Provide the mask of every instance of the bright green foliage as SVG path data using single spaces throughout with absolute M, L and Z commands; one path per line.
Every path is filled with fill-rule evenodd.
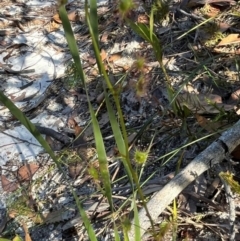
M 67 88 L 74 88 L 79 87 L 79 86 L 81 83 L 80 79 L 80 75 L 79 75 L 77 70 L 76 67 L 75 63 L 71 61 L 67 66 L 65 72 L 66 76 L 66 80 L 64 84 L 65 84 Z
M 92 165 L 88 168 L 88 172 L 91 177 L 95 180 L 99 180 L 99 175 L 97 169 Z
M 223 179 L 224 179 L 225 182 L 227 182 L 227 184 L 231 187 L 232 191 L 238 194 L 240 194 L 240 186 L 238 182 L 233 179 L 233 174 L 229 172 L 222 172 L 218 175 Z
M 134 160 L 135 160 L 137 164 L 142 165 L 146 163 L 148 156 L 149 153 L 148 150 L 144 152 L 145 151 L 141 151 L 137 149 L 136 148 L 134 155 Z
M 21 237 L 18 235 L 16 235 L 13 240 L 14 241 L 23 241 Z
M 130 11 L 134 8 L 134 5 L 132 0 L 121 0 L 119 4 L 119 10 L 123 18 L 127 16 Z
M 161 0 L 155 0 L 155 1 L 152 7 L 153 14 L 154 14 L 156 22 L 157 21 L 162 21 L 167 15 L 168 17 L 169 11 L 169 6 L 167 1 Z
M 168 231 L 169 231 L 171 227 L 171 223 L 166 221 L 163 221 L 160 225 L 160 229 L 157 235 L 157 240 L 162 241 L 160 240 L 164 240 L 164 237 Z

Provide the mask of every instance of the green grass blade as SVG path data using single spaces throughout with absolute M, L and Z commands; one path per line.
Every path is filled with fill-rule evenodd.
M 173 235 L 173 240 L 176 240 L 177 234 L 177 208 L 176 199 L 174 199 L 173 202 L 172 218 L 173 220 L 172 219 L 173 225 L 172 223 L 173 230 L 172 237 Z
M 110 181 L 110 176 L 108 171 L 108 167 L 107 158 L 104 145 L 103 140 L 101 133 L 100 128 L 90 102 L 89 100 L 88 93 L 87 95 L 91 117 L 93 125 L 94 134 L 96 143 L 96 147 L 98 154 L 99 158 L 100 172 L 103 180 L 103 184 L 105 189 L 105 195 L 107 196 L 111 209 L 113 209 L 112 198 L 111 186 Z M 68 19 L 66 10 L 64 5 L 62 5 L 59 9 L 59 14 L 63 23 L 63 27 L 65 32 L 65 36 L 67 40 L 71 54 L 72 54 L 77 69 L 85 87 L 85 76 L 82 67 L 79 55 L 78 47 L 77 46 L 70 23 Z M 86 16 L 89 22 L 90 27 L 91 25 L 91 21 L 96 21 L 96 19 L 90 20 L 90 18 L 88 12 L 87 5 L 85 2 Z M 94 16 L 95 12 L 94 8 L 94 4 L 92 1 L 92 16 Z M 95 48 L 98 49 L 98 46 L 96 38 L 95 41 Z
M 126 148 L 124 140 L 118 123 L 116 118 L 108 96 L 105 90 L 105 96 L 106 104 L 108 112 L 109 118 L 113 132 L 115 141 L 116 141 L 117 146 L 120 153 L 123 158 L 122 159 L 125 169 L 126 170 L 131 183 L 133 183 L 132 173 L 130 169 L 129 165 L 126 160 L 126 156 L 129 154 L 126 152 Z
M 139 215 L 136 203 L 135 197 L 133 198 L 134 214 L 134 218 L 135 234 L 135 241 L 137 241 L 141 240 L 140 224 L 139 219 Z
M 6 97 L 2 91 L 0 91 L 0 100 L 10 111 L 12 115 L 18 119 L 21 123 L 23 125 L 28 129 L 31 134 L 35 137 L 45 150 L 59 167 L 59 163 L 58 160 L 54 154 L 54 153 L 49 145 L 45 140 L 37 129 L 34 124 L 32 124 L 28 118 L 17 108 L 11 100 Z
M 63 5 L 59 7 L 59 15 L 62 21 L 63 27 L 65 33 L 65 37 L 67 41 L 69 49 L 75 63 L 76 67 L 77 70 L 83 84 L 84 86 L 85 84 L 85 76 L 82 67 L 79 55 L 79 53 L 76 41 L 72 30 L 71 25 L 69 21 L 67 13 L 64 5 Z
M 128 23 L 135 33 L 136 33 L 152 45 L 155 55 L 161 66 L 162 64 L 162 46 L 160 41 L 157 36 L 153 33 L 153 30 L 144 24 L 142 23 L 137 23 L 137 24 L 128 19 L 127 20 Z
M 113 91 L 113 87 L 105 69 L 103 65 L 102 60 L 100 54 L 98 40 L 98 36 L 94 31 L 94 27 L 96 23 L 95 22 L 93 27 L 92 24 L 92 22 L 97 19 L 96 18 L 95 16 L 94 20 L 91 20 L 91 17 L 88 11 L 88 8 L 86 2 L 85 4 L 85 10 L 86 18 L 88 25 L 92 41 L 93 45 L 93 47 L 97 63 L 100 73 L 103 74 L 105 80 L 109 89 L 112 91 Z
M 100 50 L 99 49 L 99 38 L 98 23 L 97 6 L 97 1 L 95 0 L 89 0 L 90 6 L 90 12 L 89 17 L 90 25 L 92 29 L 92 33 L 93 33 L 96 44 L 96 48 L 94 48 L 95 55 L 96 57 L 96 49 Z M 100 69 L 101 71 L 102 67 L 99 61 L 97 61 L 99 71 Z M 85 8 L 86 10 L 87 1 L 85 1 Z
M 113 211 L 112 191 L 111 186 L 110 176 L 108 166 L 107 157 L 103 140 L 102 134 L 100 129 L 99 124 L 97 120 L 94 112 L 92 106 L 89 106 L 90 110 L 93 128 L 95 142 L 98 155 L 99 164 L 101 177 L 103 182 L 104 190 L 105 193 L 104 193 L 108 200 L 111 210 Z
M 149 24 L 150 33 L 150 37 L 151 41 L 153 41 L 152 36 L 153 36 L 153 32 L 154 20 L 154 9 L 152 8 L 151 10 Z
M 120 241 L 120 239 L 121 241 L 120 236 L 118 232 L 117 226 L 116 225 L 114 221 L 114 237 L 115 235 L 114 240 L 116 241 Z
M 127 153 L 126 152 L 125 144 L 120 128 L 115 116 L 113 109 L 110 103 L 109 98 L 105 90 L 105 96 L 106 104 L 108 112 L 109 118 L 113 132 L 116 143 L 119 151 L 121 155 L 125 157 Z
M 91 241 L 97 241 L 97 239 L 94 231 L 90 221 L 88 217 L 79 200 L 79 199 L 74 190 L 72 190 L 72 192 L 74 196 L 78 209 L 79 212 L 81 216 L 84 223 L 84 225 L 87 231 L 89 237 Z
M 64 4 L 59 7 L 59 14 L 62 21 L 66 39 L 72 56 L 75 64 L 76 65 L 76 69 L 78 73 L 85 88 L 86 90 L 86 85 L 84 71 L 83 71 L 79 55 L 79 53 L 77 45 L 67 14 Z M 88 218 L 83 208 L 82 208 L 78 198 L 74 190 L 72 190 L 76 203 L 78 207 L 78 210 L 83 220 L 86 229 L 91 240 L 92 241 L 97 241 L 94 231 Z M 87 92 L 87 97 L 89 105 L 90 105 L 89 97 Z
M 140 36 L 145 40 L 150 43 L 154 43 L 153 42 L 150 37 L 151 36 L 149 28 L 144 24 L 142 23 L 135 23 L 130 20 L 127 20 L 127 21 L 130 26 L 134 31 L 136 33 Z M 153 32 L 152 35 L 153 37 Z
M 90 5 L 90 21 L 93 31 L 98 47 L 99 49 L 99 38 L 98 23 L 97 6 L 97 1 L 95 0 L 91 0 L 89 1 Z
M 97 43 L 97 37 L 93 29 L 89 13 L 88 14 L 88 9 L 86 4 L 85 3 L 86 19 L 88 24 L 91 37 L 94 49 L 95 55 L 99 68 L 100 73 L 102 73 L 107 84 L 107 85 L 111 92 L 114 98 L 115 103 L 117 108 L 118 114 L 120 118 L 120 123 L 124 142 L 124 146 L 122 142 L 119 146 L 122 151 L 122 153 L 125 153 L 127 166 L 126 164 L 126 166 L 128 171 L 127 172 L 129 173 L 131 163 L 130 162 L 128 154 L 126 157 L 126 155 L 128 152 L 128 148 L 127 135 L 124 121 L 122 111 L 120 106 L 118 94 L 114 89 L 107 74 L 102 62 L 102 60 L 100 56 L 99 47 Z M 132 171 L 131 170 L 131 175 L 127 175 L 131 178 L 130 180 L 132 184 Z M 125 151 L 123 151 L 122 147 L 125 146 Z

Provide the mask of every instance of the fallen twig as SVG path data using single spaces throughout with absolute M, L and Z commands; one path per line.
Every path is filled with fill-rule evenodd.
M 158 192 L 153 197 L 147 204 L 147 208 L 152 220 L 156 221 L 159 216 L 163 211 L 172 201 L 176 197 L 193 181 L 199 176 L 214 165 L 219 163 L 224 160 L 226 156 L 234 150 L 236 146 L 240 145 L 240 121 L 238 121 L 233 127 L 226 131 L 214 142 L 206 149 L 201 153 L 189 164 L 167 184 Z M 141 237 L 145 233 L 150 226 L 150 222 L 149 218 L 146 214 L 145 208 L 139 211 L 139 220 L 141 233 Z M 131 241 L 135 240 L 135 233 L 134 220 L 132 220 L 132 225 L 131 229 L 128 234 L 129 236 L 129 240 Z

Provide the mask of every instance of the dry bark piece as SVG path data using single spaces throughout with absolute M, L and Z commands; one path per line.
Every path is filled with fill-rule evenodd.
M 67 145 L 71 142 L 69 137 L 67 136 L 68 135 L 62 134 L 52 129 L 46 127 L 38 126 L 36 124 L 36 127 L 41 134 L 47 135 L 66 145 Z

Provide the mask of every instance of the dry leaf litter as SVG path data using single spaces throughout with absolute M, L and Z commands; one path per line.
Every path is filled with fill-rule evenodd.
M 26 224 L 32 240 L 88 240 L 69 186 L 72 184 L 100 240 L 112 240 L 113 233 L 112 224 L 109 218 L 109 206 L 99 190 L 101 183 L 90 176 L 86 170 L 92 165 L 97 171 L 98 167 L 91 126 L 84 131 L 84 136 L 67 150 L 66 148 L 87 124 L 90 118 L 85 92 L 80 85 L 68 86 L 73 81 L 65 71 L 71 60 L 60 19 L 57 13 L 55 1 L 17 1 L 3 0 L 0 4 L 0 73 L 0 88 L 28 117 L 39 129 L 57 155 L 61 156 L 62 166 L 67 176 L 63 175 L 31 134 L 12 117 L 8 109 L 0 104 L 0 163 L 1 167 L 0 204 L 0 233 L 11 236 L 16 233 L 22 236 L 26 236 Z M 171 158 L 158 159 L 163 155 L 190 142 L 189 135 L 197 139 L 201 137 L 202 129 L 206 134 L 211 133 L 220 127 L 232 124 L 239 113 L 238 101 L 239 77 L 236 57 L 229 55 L 221 56 L 217 54 L 239 54 L 239 47 L 232 44 L 239 44 L 239 17 L 233 14 L 230 18 L 225 10 L 231 8 L 238 12 L 239 8 L 236 1 L 195 1 L 169 1 L 169 12 L 162 21 L 156 23 L 155 30 L 163 45 L 164 54 L 163 61 L 174 89 L 179 92 L 177 100 L 181 107 L 191 110 L 195 114 L 188 118 L 176 118 L 172 111 L 164 81 L 164 76 L 150 46 L 123 23 L 114 2 L 99 1 L 98 7 L 101 50 L 101 56 L 113 84 L 118 84 L 119 78 L 127 73 L 122 86 L 121 101 L 126 123 L 129 133 L 129 141 L 139 148 L 146 149 L 155 135 L 149 159 L 143 175 L 142 181 L 154 173 L 150 180 L 143 186 L 144 195 L 151 195 L 158 190 L 173 177 L 178 161 L 182 160 L 181 169 L 210 144 L 216 136 L 189 146 Z M 220 181 L 213 170 L 196 179 L 178 198 L 179 221 L 178 236 L 179 240 L 226 240 L 228 232 L 228 210 L 224 190 Z M 80 56 L 88 81 L 88 89 L 93 107 L 97 110 L 103 99 L 102 79 L 99 75 L 84 16 L 83 1 L 69 1 L 66 7 L 80 51 Z M 115 144 L 110 129 L 108 117 L 105 108 L 101 108 L 98 117 L 108 153 L 110 174 L 116 178 L 125 175 L 114 151 Z M 216 16 L 219 12 L 223 14 L 215 20 L 220 29 L 221 42 L 214 42 L 216 38 L 203 26 L 185 36 L 181 36 L 209 16 Z M 115 208 L 121 206 L 126 197 L 131 195 L 129 183 L 119 180 L 113 187 Z M 131 19 L 137 22 L 150 23 L 145 9 L 151 6 L 151 1 L 135 1 L 138 7 L 132 12 Z M 221 116 L 221 113 L 232 113 L 229 120 L 212 122 L 209 116 Z M 136 85 L 142 73 L 144 75 L 143 92 L 136 94 Z M 172 213 L 168 209 L 160 216 L 161 220 L 168 219 Z M 136 66 L 136 62 L 144 58 L 144 68 L 140 71 Z M 235 201 L 236 209 L 240 209 L 237 195 Z M 237 175 L 238 164 L 231 170 Z M 236 227 L 239 227 L 239 213 L 237 213 Z M 240 240 L 238 231 L 235 240 Z M 127 207 L 122 212 L 130 212 Z M 240 158 L 236 153 L 235 158 Z

